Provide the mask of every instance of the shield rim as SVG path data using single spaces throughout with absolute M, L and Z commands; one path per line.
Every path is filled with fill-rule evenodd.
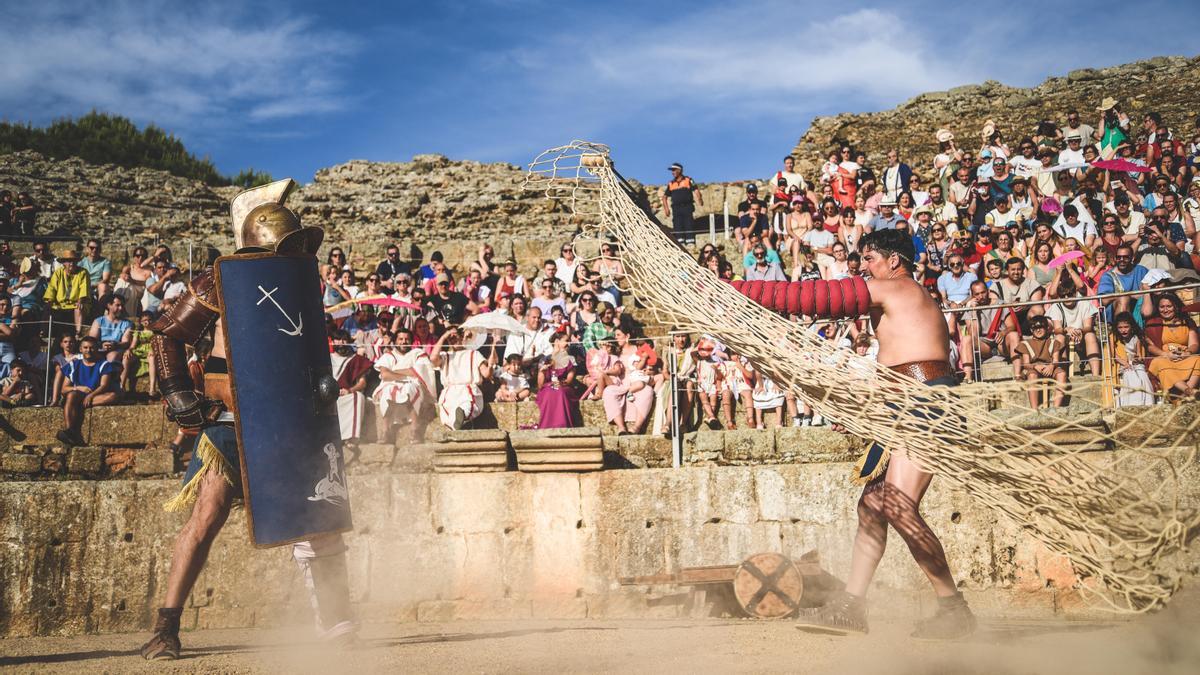
M 343 529 L 325 530 L 305 534 L 292 539 L 265 544 L 259 543 L 255 536 L 252 503 L 249 495 L 248 464 L 245 457 L 242 429 L 242 417 L 239 403 L 235 361 L 228 333 L 228 323 L 225 316 L 224 290 L 221 275 L 221 263 L 231 261 L 242 261 L 273 257 L 294 258 L 300 259 L 309 258 L 317 260 L 316 254 L 302 252 L 285 253 L 265 252 L 248 252 L 221 256 L 213 264 L 214 279 L 221 298 L 221 331 L 226 350 L 234 417 L 234 424 L 240 467 L 241 484 L 244 492 L 242 501 L 247 514 L 246 519 L 251 545 L 259 549 L 268 549 L 310 540 L 317 536 L 336 533 L 340 534 L 353 531 L 352 516 L 351 510 L 351 522 Z M 343 463 L 345 461 L 343 448 Z

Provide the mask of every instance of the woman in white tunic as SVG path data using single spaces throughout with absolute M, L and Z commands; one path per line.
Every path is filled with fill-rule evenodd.
M 496 356 L 494 348 L 490 358 L 485 359 L 472 344 L 475 340 L 464 340 L 461 329 L 451 327 L 437 342 L 430 357 L 432 364 L 441 369 L 443 389 L 438 400 L 438 412 L 441 423 L 452 430 L 459 430 L 482 413 L 484 405 L 483 395 L 479 385 L 485 379 L 491 378 Z M 466 335 L 474 337 L 469 331 Z

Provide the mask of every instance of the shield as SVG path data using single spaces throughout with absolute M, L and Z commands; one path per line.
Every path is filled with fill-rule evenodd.
M 219 258 L 214 267 L 223 310 L 222 322 L 232 388 L 236 430 L 251 541 L 260 548 L 307 540 L 318 534 L 347 531 L 352 527 L 336 407 L 337 385 L 333 379 L 322 306 L 316 257 L 306 254 L 247 253 Z

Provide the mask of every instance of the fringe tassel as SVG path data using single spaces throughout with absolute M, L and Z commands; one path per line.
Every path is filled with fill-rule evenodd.
M 211 470 L 217 471 L 226 482 L 233 486 L 232 470 L 221 453 L 210 440 L 206 434 L 201 433 L 194 451 L 200 459 L 202 466 L 190 480 L 182 487 L 178 495 L 166 502 L 163 507 L 165 511 L 172 512 L 179 511 L 191 506 L 197 499 L 201 479 Z
M 885 447 L 881 447 L 881 453 L 877 462 L 871 472 L 867 475 L 863 477 L 862 472 L 875 445 L 871 445 L 863 454 L 856 463 L 851 479 L 855 484 L 864 485 L 874 480 L 885 473 L 890 457 L 890 450 Z

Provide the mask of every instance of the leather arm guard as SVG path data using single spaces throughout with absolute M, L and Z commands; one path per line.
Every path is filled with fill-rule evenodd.
M 866 315 L 870 306 L 870 296 L 866 281 L 856 276 L 832 281 L 820 280 L 791 282 L 787 281 L 734 281 L 730 284 L 741 294 L 771 310 L 783 313 L 801 315 L 822 319 L 848 319 Z
M 160 387 L 167 407 L 167 418 L 185 428 L 198 428 L 214 422 L 222 411 L 222 404 L 203 398 L 196 390 L 188 369 L 185 346 L 194 344 L 211 330 L 220 315 L 214 278 L 210 269 L 193 278 L 190 289 L 153 323 L 151 329 L 155 332 L 151 344 L 159 374 Z

